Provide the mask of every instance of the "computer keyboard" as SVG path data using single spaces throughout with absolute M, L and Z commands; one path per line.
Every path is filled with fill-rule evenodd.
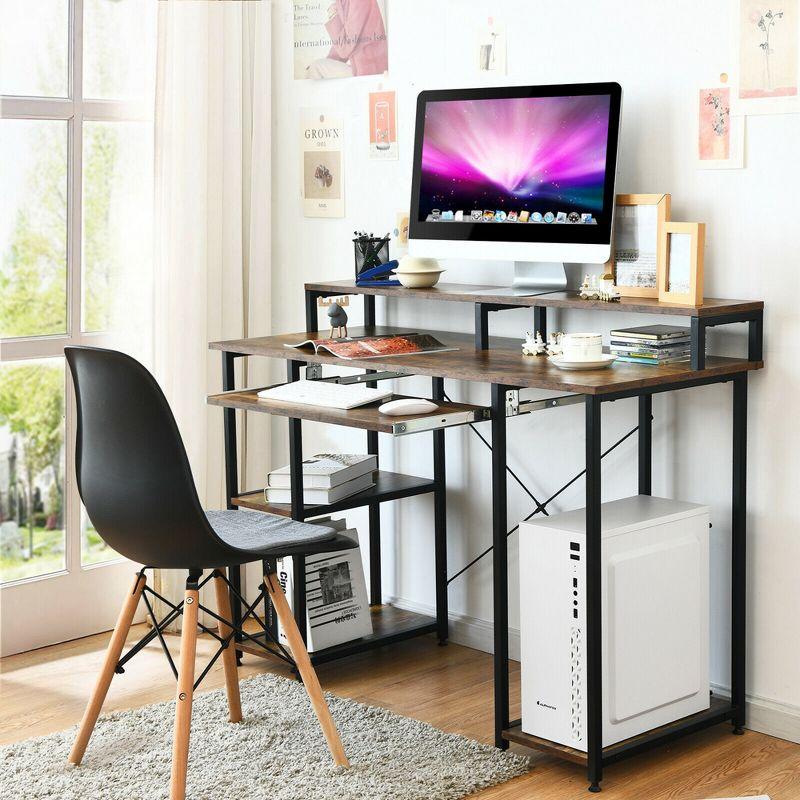
M 367 387 L 362 384 L 341 384 L 318 381 L 300 380 L 259 391 L 258 396 L 262 398 L 346 410 L 382 400 L 392 395 L 393 391 Z

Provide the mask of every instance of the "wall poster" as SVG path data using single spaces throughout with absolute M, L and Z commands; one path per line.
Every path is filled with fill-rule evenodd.
M 370 159 L 389 160 L 398 160 L 398 150 L 396 120 L 396 93 L 392 91 L 369 92 L 369 155 Z
M 745 118 L 732 116 L 730 111 L 731 91 L 730 86 L 720 86 L 712 88 L 701 88 L 698 93 L 697 122 L 697 166 L 704 169 L 739 168 L 744 167 L 744 134 Z
M 732 99 L 732 114 L 796 113 L 800 111 L 800 21 L 798 17 L 799 0 L 788 0 L 775 5 L 754 0 L 738 0 L 738 16 L 735 21 L 738 46 L 737 88 Z
M 294 0 L 294 79 L 323 79 L 382 74 L 388 70 L 388 46 L 386 30 L 385 0 L 334 0 L 330 3 L 323 0 Z
M 344 158 L 343 123 L 340 115 L 321 110 L 304 110 L 302 114 L 300 135 L 301 139 L 303 190 L 303 208 L 305 217 L 344 217 L 344 181 L 343 164 Z

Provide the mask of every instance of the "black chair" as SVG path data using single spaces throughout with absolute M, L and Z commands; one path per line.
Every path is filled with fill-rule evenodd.
M 354 548 L 354 542 L 331 529 L 260 512 L 234 511 L 204 511 L 199 502 L 183 442 L 168 404 L 153 376 L 133 358 L 115 351 L 85 347 L 66 347 L 65 352 L 76 390 L 78 419 L 76 453 L 76 471 L 80 495 L 95 528 L 107 544 L 122 555 L 143 566 L 125 600 L 107 650 L 105 660 L 68 761 L 80 764 L 114 674 L 146 644 L 158 636 L 178 682 L 174 732 L 170 800 L 183 800 L 185 793 L 193 693 L 210 666 L 195 680 L 197 627 L 215 637 L 221 646 L 213 660 L 222 656 L 231 723 L 242 721 L 235 649 L 236 637 L 262 643 L 242 629 L 246 618 L 255 619 L 278 649 L 262 645 L 267 650 L 296 664 L 332 754 L 337 765 L 349 766 L 343 747 L 297 625 L 275 574 L 266 574 L 258 601 L 247 605 L 228 580 L 226 568 L 256 561 Z M 184 601 L 174 605 L 147 586 L 145 568 L 187 569 Z M 143 598 L 155 627 L 121 659 L 123 648 L 139 601 Z M 268 594 L 290 646 L 291 658 L 253 611 Z M 181 614 L 183 619 L 179 665 L 176 669 L 161 632 Z M 217 613 L 200 605 L 199 589 L 211 580 L 215 581 Z M 248 609 L 241 622 L 231 620 L 231 591 Z M 165 620 L 157 621 L 148 594 L 172 607 Z M 197 622 L 200 609 L 218 620 L 217 632 Z

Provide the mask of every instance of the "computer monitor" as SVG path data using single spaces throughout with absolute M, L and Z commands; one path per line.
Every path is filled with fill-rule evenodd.
M 609 259 L 613 224 L 616 159 L 622 90 L 618 83 L 573 84 L 424 91 L 418 96 L 409 231 L 409 254 L 445 258 L 472 258 L 515 261 L 515 273 L 512 289 L 515 294 L 533 294 L 566 288 L 565 263 L 603 263 Z

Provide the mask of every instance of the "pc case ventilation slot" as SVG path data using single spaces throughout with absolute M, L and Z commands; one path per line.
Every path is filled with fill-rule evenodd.
M 580 627 L 572 626 L 570 633 L 570 651 L 571 694 L 570 713 L 571 739 L 575 742 L 580 742 L 582 738 L 582 702 L 581 681 L 583 664 L 582 663 L 582 640 Z

